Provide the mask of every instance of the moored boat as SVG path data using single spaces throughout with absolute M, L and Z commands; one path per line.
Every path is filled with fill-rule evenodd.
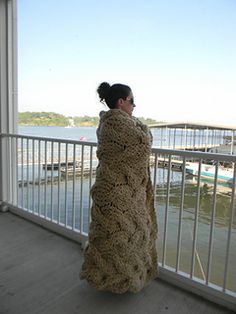
M 219 165 L 218 170 L 217 179 L 219 182 L 223 182 L 228 184 L 232 184 L 233 182 L 233 178 L 234 172 L 232 168 L 227 168 L 220 166 Z M 215 165 L 202 164 L 201 166 L 200 177 L 210 179 L 210 180 L 214 180 L 215 179 L 216 167 Z M 199 170 L 199 163 L 190 162 L 186 164 L 186 172 L 195 176 L 198 176 Z

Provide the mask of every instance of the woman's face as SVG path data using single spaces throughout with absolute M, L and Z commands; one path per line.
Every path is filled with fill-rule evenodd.
M 130 92 L 130 94 L 128 96 L 125 100 L 121 99 L 120 100 L 120 104 L 119 109 L 120 109 L 127 113 L 131 116 L 135 106 L 134 102 L 134 98 L 132 92 Z

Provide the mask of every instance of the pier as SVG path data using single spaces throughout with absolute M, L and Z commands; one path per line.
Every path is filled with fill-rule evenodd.
M 160 148 L 167 149 L 186 150 L 208 152 L 214 149 L 219 150 L 221 145 L 227 144 L 228 150 L 230 154 L 236 153 L 236 146 L 234 145 L 236 141 L 236 126 L 232 126 L 209 124 L 200 123 L 184 122 L 175 122 L 171 123 L 165 123 L 153 124 L 149 125 L 152 132 L 154 138 L 155 147 Z

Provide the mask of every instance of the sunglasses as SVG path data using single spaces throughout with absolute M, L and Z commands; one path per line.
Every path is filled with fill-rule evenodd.
M 126 101 L 129 101 L 131 105 L 135 106 L 134 102 L 134 98 L 127 98 Z

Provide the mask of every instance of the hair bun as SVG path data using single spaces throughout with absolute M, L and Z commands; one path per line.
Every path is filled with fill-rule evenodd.
M 111 87 L 109 83 L 105 82 L 104 82 L 102 83 L 101 83 L 97 89 L 97 92 L 99 96 L 100 100 L 101 101 L 105 100 L 107 98 L 110 88 Z

